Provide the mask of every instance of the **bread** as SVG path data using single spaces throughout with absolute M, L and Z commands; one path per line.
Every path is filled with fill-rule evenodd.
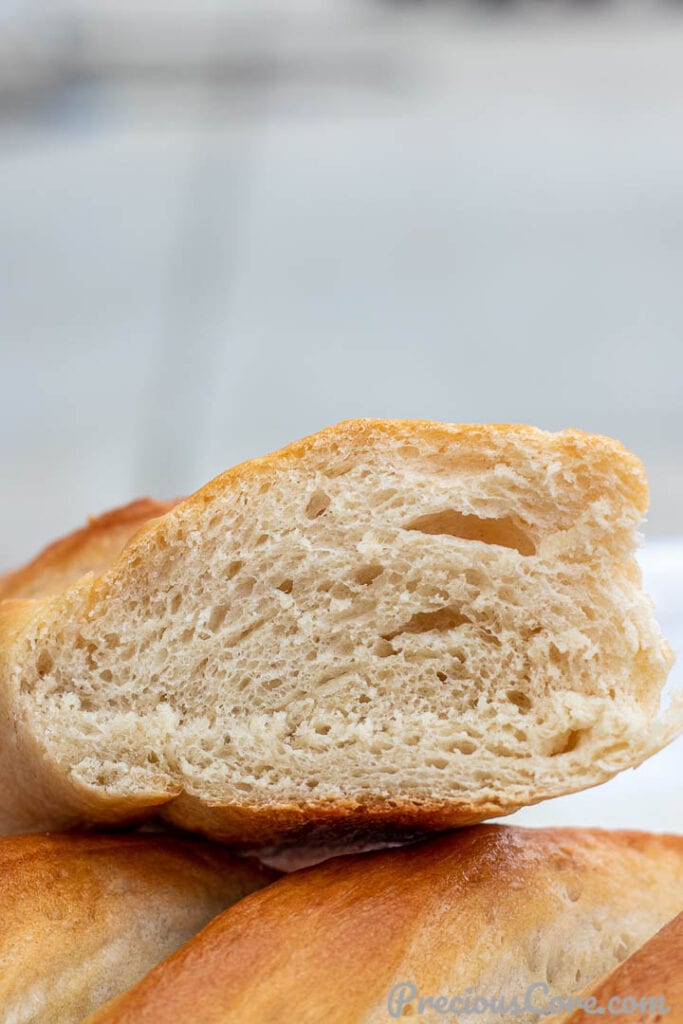
M 98 574 L 108 567 L 135 533 L 152 518 L 164 515 L 176 502 L 160 502 L 147 498 L 143 498 L 99 516 L 90 518 L 86 526 L 51 544 L 26 566 L 13 572 L 0 576 L 0 600 L 12 598 L 37 598 L 59 593 L 84 574 L 91 572 Z
M 276 877 L 256 862 L 241 861 L 204 842 L 153 836 L 75 835 L 35 835 L 0 839 L 0 902 L 3 908 L 0 929 L 0 1020 L 5 1024 L 74 1024 L 104 1002 L 136 982 L 145 972 L 187 940 L 218 912 Z
M 567 829 L 530 830 L 484 824 L 414 847 L 335 859 L 287 876 L 222 914 L 179 951 L 153 970 L 144 980 L 95 1014 L 87 1024 L 175 1024 L 179 1021 L 200 1021 L 204 1024 L 269 1024 L 278 1020 L 304 1024 L 385 1024 L 395 1016 L 431 1022 L 455 1017 L 419 1010 L 419 998 L 466 995 L 523 999 L 531 983 L 548 984 L 547 998 L 571 993 L 630 954 L 683 906 L 683 837 Z M 484 1012 L 474 1018 L 482 1024 L 500 1024 L 501 1016 Z M 526 1024 L 536 1019 L 521 1006 L 521 1014 L 503 1018 Z
M 613 1011 L 626 1014 L 625 1019 L 631 1024 L 656 1024 L 665 1017 L 667 1024 L 683 1024 L 683 914 L 679 914 L 640 949 L 598 982 L 586 987 L 581 994 L 582 1006 L 553 1018 L 549 1024 L 593 1024 L 597 1011 L 609 1012 L 611 1004 Z M 592 998 L 594 1002 L 588 1004 L 588 1011 L 584 1001 Z M 626 1000 L 633 1000 L 640 1005 L 636 1006 Z
M 641 587 L 633 550 L 648 497 L 642 465 L 617 442 L 568 430 L 555 435 L 520 426 L 460 426 L 418 421 L 358 421 L 344 423 L 229 471 L 142 528 L 106 570 L 70 583 L 48 598 L 0 602 L 0 822 L 5 832 L 133 820 L 157 812 L 178 825 L 240 845 L 330 842 L 336 837 L 404 838 L 506 814 L 526 804 L 596 784 L 641 761 L 669 740 L 681 725 L 680 708 L 658 719 L 660 695 L 672 658 Z

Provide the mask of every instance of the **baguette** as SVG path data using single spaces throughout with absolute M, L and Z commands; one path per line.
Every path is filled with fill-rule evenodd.
M 616 1014 L 619 1009 L 629 1024 L 656 1024 L 664 1018 L 668 1024 L 683 1024 L 683 914 L 679 914 L 641 948 L 598 982 L 589 986 L 581 993 L 582 999 L 594 998 L 593 1008 L 599 1012 L 601 1007 L 610 1013 L 610 1002 L 615 999 L 617 1005 L 611 1009 Z M 553 1018 L 549 1024 L 593 1024 L 596 1014 L 587 1010 L 585 1005 Z M 626 1000 L 633 1000 L 640 1005 L 633 1008 Z
M 59 594 L 0 602 L 0 828 L 6 832 L 136 820 L 157 812 L 173 823 L 248 848 L 272 844 L 333 842 L 339 838 L 400 840 L 509 813 L 524 805 L 597 784 L 657 751 L 681 726 L 680 707 L 658 719 L 658 702 L 672 658 L 641 587 L 634 549 L 648 494 L 641 463 L 614 441 L 573 431 L 551 434 L 520 426 L 457 426 L 418 421 L 349 421 L 229 471 L 141 528 L 105 570 L 66 582 Z
M 293 1021 L 303 1024 L 386 1024 L 396 1016 L 428 1022 L 457 1018 L 421 1008 L 419 1000 L 447 996 L 518 997 L 521 1013 L 506 1018 L 484 1011 L 474 1017 L 481 1024 L 510 1020 L 524 1024 L 540 1019 L 523 1006 L 530 985 L 548 985 L 530 996 L 536 1006 L 545 1006 L 553 996 L 567 996 L 629 955 L 683 906 L 683 837 L 568 829 L 529 830 L 506 826 L 481 825 L 423 844 L 397 850 L 343 857 L 288 875 L 221 914 L 184 947 L 153 970 L 139 984 L 97 1012 L 87 1024 L 176 1024 L 180 1020 L 211 1024 L 267 1024 Z
M 96 517 L 91 517 L 86 525 L 51 544 L 24 567 L 0 576 L 0 600 L 38 598 L 60 593 L 69 585 L 87 573 L 99 574 L 109 566 L 139 529 L 151 519 L 163 515 L 172 508 L 175 502 L 159 502 L 146 497 Z
M 75 1024 L 104 1002 L 136 982 L 159 961 L 179 947 L 218 912 L 277 876 L 256 862 L 242 861 L 204 842 L 154 836 L 74 835 L 39 835 L 0 838 L 0 900 L 3 908 L 0 932 L 0 1020 L 5 1024 Z

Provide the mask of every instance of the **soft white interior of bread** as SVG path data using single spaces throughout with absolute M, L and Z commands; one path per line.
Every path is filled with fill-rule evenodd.
M 51 757 L 85 782 L 123 793 L 174 785 L 210 801 L 255 803 L 306 802 L 341 798 L 482 801 L 501 798 L 523 802 L 596 783 L 646 756 L 670 656 L 655 624 L 633 555 L 641 512 L 632 499 L 629 462 L 596 454 L 588 442 L 568 450 L 494 434 L 474 452 L 463 441 L 411 437 L 406 431 L 360 444 L 319 444 L 298 457 L 232 476 L 198 503 L 179 505 L 161 521 L 155 543 L 135 543 L 94 592 L 66 592 L 34 629 L 20 670 L 27 711 L 37 723 Z

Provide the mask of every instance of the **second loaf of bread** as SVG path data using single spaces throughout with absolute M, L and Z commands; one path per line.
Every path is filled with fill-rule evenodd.
M 39 835 L 0 838 L 0 1021 L 4 1024 L 76 1024 L 103 1002 L 132 985 L 160 960 L 172 952 L 217 914 L 237 900 L 272 881 L 277 875 L 253 861 L 241 860 L 206 842 L 151 835 L 130 836 L 114 835 Z
M 229 909 L 136 986 L 96 1014 L 89 1024 L 175 1024 L 179 1021 L 256 1024 L 293 1020 L 300 1024 L 385 1024 L 393 1018 L 430 1021 L 451 1019 L 428 1009 L 419 1015 L 419 999 L 466 996 L 518 998 L 521 1012 L 507 1019 L 486 1011 L 475 1015 L 480 1024 L 499 1024 L 502 1018 L 525 1024 L 540 1019 L 524 1009 L 525 994 L 532 984 L 546 985 L 535 993 L 534 1005 L 544 1007 L 553 996 L 566 997 L 628 956 L 683 907 L 683 837 L 573 829 L 531 830 L 484 824 L 434 841 L 393 851 L 338 858 L 285 877 Z
M 607 1013 L 622 1014 L 630 1024 L 658 1024 L 664 1018 L 667 1024 L 683 1024 L 683 912 L 666 925 L 652 938 L 626 960 L 580 993 L 582 1006 L 554 1018 L 548 1024 L 592 1024 L 598 1014 L 603 1016 Z M 593 1002 L 588 1009 L 587 1004 L 592 997 Z

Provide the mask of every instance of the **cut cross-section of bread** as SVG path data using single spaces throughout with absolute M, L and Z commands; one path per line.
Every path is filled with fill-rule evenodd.
M 337 858 L 287 876 L 229 909 L 131 989 L 97 1012 L 86 1024 L 169 1024 L 189 1020 L 217 1024 L 270 1024 L 281 1021 L 312 1024 L 388 1024 L 392 1019 L 426 1022 L 475 1020 L 484 1024 L 534 1024 L 547 1018 L 553 997 L 563 999 L 628 956 L 683 907 L 683 837 L 573 829 L 524 829 L 484 824 L 402 850 Z M 460 1012 L 467 997 L 480 1000 L 475 1013 Z
M 142 528 L 105 571 L 76 580 L 51 597 L 0 602 L 0 819 L 6 831 L 125 820 L 158 812 L 181 825 L 244 845 L 412 834 L 482 820 L 552 796 L 592 786 L 638 763 L 673 737 L 681 718 L 677 709 L 658 719 L 660 696 L 671 658 L 641 587 L 634 549 L 648 497 L 641 463 L 615 441 L 574 431 L 551 434 L 520 426 L 458 426 L 419 421 L 346 422 L 229 471 Z

